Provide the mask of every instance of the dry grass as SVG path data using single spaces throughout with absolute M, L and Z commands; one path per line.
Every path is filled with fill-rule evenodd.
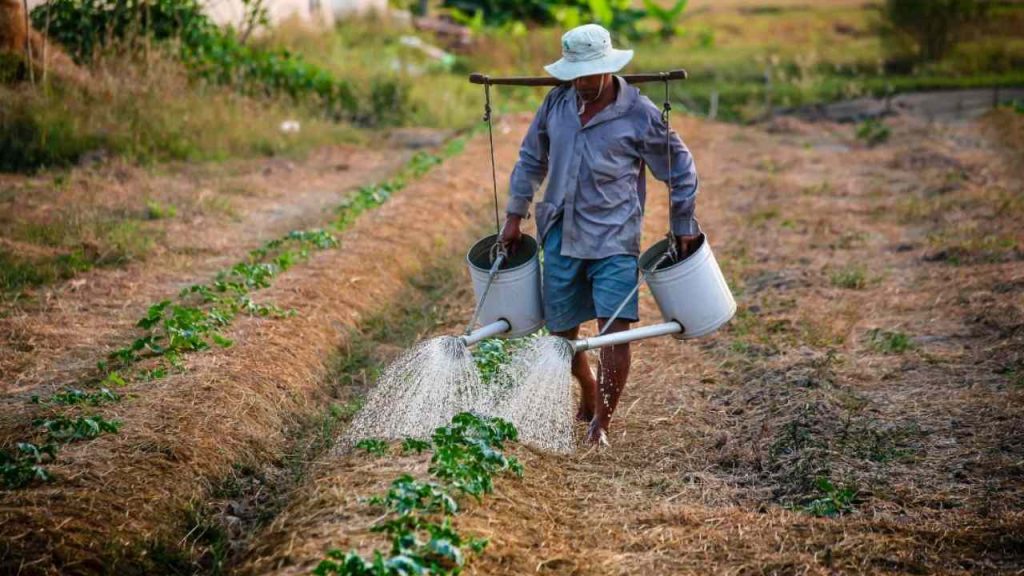
M 439 256 L 457 257 L 472 238 L 489 183 L 483 171 L 460 168 L 485 164 L 488 156 L 481 140 L 476 138 L 459 161 L 441 166 L 374 212 L 364 215 L 342 239 L 342 249 L 323 253 L 285 276 L 257 297 L 299 312 L 294 318 L 278 320 L 249 319 L 236 323 L 229 335 L 236 343 L 231 349 L 192 357 L 187 372 L 125 390 L 132 398 L 106 412 L 126 422 L 122 433 L 70 446 L 55 469 L 61 480 L 54 484 L 3 494 L 2 564 L 12 569 L 24 562 L 35 561 L 29 571 L 37 573 L 80 571 L 161 569 L 155 552 L 185 554 L 186 511 L 237 464 L 257 466 L 276 457 L 285 446 L 287 430 L 306 415 L 317 412 L 324 393 L 325 362 L 341 342 L 341 328 L 352 326 L 401 292 L 405 279 Z M 18 414 L 5 414 L 4 443 L 26 427 L 31 416 L 23 407 Z M 499 152 L 506 170 L 516 149 L 510 138 Z M 514 125 L 517 134 L 526 128 L 520 119 Z
M 518 449 L 527 471 L 523 480 L 499 479 L 495 496 L 455 520 L 461 532 L 491 538 L 491 547 L 468 567 L 469 574 L 788 574 L 881 573 L 1016 574 L 1024 565 L 1024 485 L 1021 481 L 1024 348 L 1023 270 L 1020 259 L 956 266 L 928 261 L 927 237 L 957 223 L 945 219 L 912 221 L 881 216 L 905 194 L 920 194 L 944 181 L 944 171 L 888 162 L 923 142 L 935 151 L 976 130 L 938 131 L 901 119 L 892 142 L 875 150 L 834 151 L 835 145 L 854 145 L 847 131 L 803 125 L 771 134 L 755 130 L 738 139 L 734 128 L 689 121 L 680 124 L 703 172 L 702 221 L 737 292 L 743 314 L 717 337 L 688 345 L 660 339 L 636 344 L 632 376 L 612 431 L 610 451 L 583 450 L 567 458 Z M 375 513 L 357 500 L 416 463 L 353 455 L 321 463 L 281 516 L 257 540 L 241 573 L 304 574 L 330 547 L 369 549 L 366 531 Z M 970 176 L 963 185 L 961 221 L 982 221 L 996 227 L 1012 226 L 1016 216 L 983 211 L 991 186 L 1016 186 L 1011 166 L 999 161 L 1000 145 L 985 141 L 973 153 L 958 155 Z M 819 477 L 852 491 L 836 518 L 814 516 L 824 498 Z M 829 270 L 857 265 L 874 280 L 855 291 L 832 285 Z M 912 348 L 901 353 L 878 349 L 869 336 L 873 328 L 907 333 Z M 654 188 L 647 217 L 648 238 L 661 233 L 666 214 L 664 198 Z M 750 216 L 781 202 L 794 225 L 747 224 Z M 763 150 L 781 170 L 767 182 L 753 150 Z M 657 317 L 652 300 L 643 298 L 643 317 Z M 808 140 L 828 146 L 805 149 Z

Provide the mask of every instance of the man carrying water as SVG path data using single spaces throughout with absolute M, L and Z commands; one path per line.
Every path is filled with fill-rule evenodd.
M 615 74 L 631 60 L 633 51 L 613 49 L 608 31 L 593 23 L 570 30 L 562 37 L 563 57 L 544 70 L 567 83 L 552 90 L 540 107 L 524 140 L 511 179 L 506 223 L 501 240 L 513 252 L 521 238 L 520 225 L 540 184 L 548 177 L 544 198 L 533 207 L 544 252 L 543 273 L 544 310 L 548 329 L 556 335 L 575 340 L 582 323 L 596 318 L 600 330 L 636 285 L 645 194 L 644 165 L 670 186 L 671 228 L 680 255 L 687 255 L 698 247 L 700 231 L 694 213 L 698 181 L 691 153 L 674 132 L 670 134 L 657 106 Z M 629 343 L 601 349 L 599 378 L 595 380 L 583 351 L 574 355 L 571 369 L 580 384 L 583 397 L 576 418 L 589 422 L 587 441 L 607 445 L 607 430 L 631 368 Z M 635 293 L 606 332 L 626 331 L 638 318 L 638 302 Z

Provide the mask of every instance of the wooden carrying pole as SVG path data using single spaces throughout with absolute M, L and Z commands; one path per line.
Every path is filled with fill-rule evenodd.
M 569 83 L 553 77 L 492 77 L 479 73 L 474 73 L 469 76 L 469 81 L 474 84 L 486 85 L 545 86 L 557 86 Z M 654 73 L 626 74 L 621 76 L 630 84 L 672 80 L 683 80 L 688 77 L 687 72 L 681 68 L 673 71 Z

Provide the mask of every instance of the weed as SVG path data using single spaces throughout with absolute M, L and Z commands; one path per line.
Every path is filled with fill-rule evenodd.
M 818 477 L 815 482 L 817 488 L 822 497 L 812 500 L 803 507 L 803 511 L 818 517 L 834 517 L 853 511 L 856 498 L 858 493 L 854 485 L 850 485 L 839 488 L 833 485 L 827 477 Z
M 355 448 L 363 450 L 368 454 L 379 456 L 386 456 L 389 452 L 389 445 L 386 441 L 379 439 L 364 439 L 355 444 Z
M 172 218 L 177 215 L 177 209 L 174 205 L 161 203 L 155 200 L 150 200 L 146 202 L 146 217 L 150 220 L 156 220 Z
M 864 142 L 869 146 L 875 146 L 883 143 L 887 141 L 891 135 L 891 129 L 879 120 L 872 118 L 866 120 L 859 124 L 855 133 L 856 138 Z
M 841 269 L 834 271 L 830 276 L 830 280 L 833 286 L 846 289 L 855 290 L 860 290 L 865 288 L 868 284 L 866 270 L 862 265 L 854 264 L 856 265 L 849 265 Z
M 885 354 L 900 354 L 912 348 L 913 344 L 909 336 L 901 332 L 895 331 L 889 331 L 876 328 L 868 331 L 868 340 L 873 348 Z

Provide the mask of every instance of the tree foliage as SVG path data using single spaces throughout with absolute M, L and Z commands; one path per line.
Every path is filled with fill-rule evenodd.
M 947 55 L 968 28 L 987 14 L 989 3 L 984 0 L 886 0 L 883 10 L 883 17 L 892 31 L 910 41 L 916 49 L 916 54 L 921 61 L 937 61 Z

